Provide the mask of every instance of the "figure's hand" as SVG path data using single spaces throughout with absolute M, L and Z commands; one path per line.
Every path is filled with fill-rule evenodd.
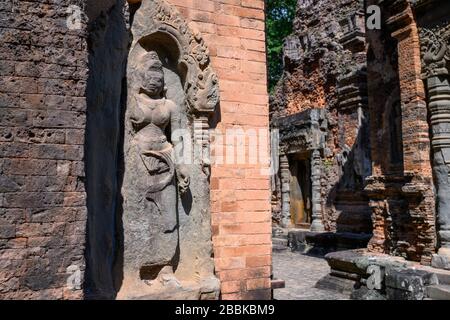
M 179 167 L 178 165 L 176 172 L 177 172 L 178 186 L 179 190 L 181 194 L 185 194 L 187 191 L 189 187 L 190 181 L 189 173 L 187 167 L 184 165 L 180 165 Z

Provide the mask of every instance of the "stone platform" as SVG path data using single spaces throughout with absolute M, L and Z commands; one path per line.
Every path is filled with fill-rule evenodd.
M 325 232 L 315 232 L 304 229 L 290 229 L 288 232 L 288 245 L 292 251 L 297 251 L 308 254 L 317 255 L 324 255 L 328 253 L 337 251 L 361 248 L 367 247 L 367 244 L 371 237 L 371 234 L 365 234 Z
M 169 281 L 166 283 L 156 283 L 152 285 L 147 285 L 147 289 L 143 288 L 145 290 L 135 290 L 138 288 L 134 288 L 134 292 L 141 292 L 137 295 L 131 291 L 131 295 L 127 295 L 126 292 L 116 298 L 119 300 L 218 300 L 220 292 L 220 283 L 218 279 L 214 277 L 211 277 L 199 282 L 191 281 L 187 282 Z
M 363 300 L 409 300 L 450 299 L 449 289 L 450 281 L 450 271 L 443 270 L 421 265 L 415 262 L 408 261 L 402 258 L 381 254 L 370 253 L 365 249 L 358 249 L 329 253 L 325 257 L 331 269 L 330 273 L 318 281 L 317 288 L 332 290 L 342 293 L 350 293 L 352 299 Z

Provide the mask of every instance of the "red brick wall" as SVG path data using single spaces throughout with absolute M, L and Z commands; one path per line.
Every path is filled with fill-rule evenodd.
M 45 299 L 82 298 L 82 290 L 66 290 L 67 275 L 66 268 L 73 264 L 83 270 L 86 216 L 83 167 L 85 114 L 86 102 L 84 97 L 87 75 L 87 50 L 85 44 L 85 25 L 79 30 L 70 31 L 65 25 L 67 7 L 76 1 L 25 0 L 21 1 L 3 1 L 0 5 L 0 250 L 0 299 Z
M 0 299 L 42 299 L 83 298 L 82 290 L 70 291 L 66 289 L 67 267 L 73 264 L 85 269 L 86 203 L 83 166 L 86 119 L 86 91 L 87 69 L 86 24 L 79 30 L 70 31 L 65 27 L 67 6 L 81 1 L 26 0 L 0 3 L 0 15 L 7 24 L 0 26 L 0 217 Z M 257 129 L 268 130 L 268 101 L 266 85 L 264 0 L 166 0 L 178 8 L 186 20 L 201 31 L 209 48 L 213 68 L 218 74 L 221 91 L 220 114 L 215 121 L 218 132 L 237 125 L 242 130 Z M 270 298 L 271 250 L 271 232 L 269 176 L 260 171 L 268 167 L 268 150 L 257 164 L 241 164 L 213 165 L 211 183 L 213 241 L 216 271 L 222 283 L 222 299 Z M 259 144 L 268 148 L 268 141 Z
M 417 26 L 414 20 L 412 9 L 409 6 L 405 12 L 411 17 L 411 22 L 402 28 L 395 30 L 391 35 L 398 40 L 398 63 L 400 83 L 401 99 L 404 107 L 402 109 L 402 136 L 404 147 L 404 171 L 410 173 L 419 174 L 423 177 L 432 178 L 432 174 L 430 158 L 430 142 L 425 90 L 421 75 L 421 68 L 420 46 Z
M 270 299 L 271 249 L 270 178 L 259 169 L 267 169 L 268 151 L 266 155 L 258 160 L 258 164 L 215 164 L 212 169 L 211 186 L 213 241 L 216 272 L 221 281 L 222 299 Z M 264 0 L 169 0 L 170 3 L 176 5 L 186 20 L 201 32 L 210 51 L 212 66 L 218 75 L 221 92 L 220 113 L 216 129 L 221 132 L 236 126 L 244 130 L 259 129 L 268 130 L 268 99 L 266 82 L 265 27 Z M 220 145 L 215 145 L 215 155 L 223 153 Z M 262 140 L 257 148 L 264 148 Z
M 419 261 L 423 264 L 430 264 L 432 255 L 435 251 L 436 238 L 435 221 L 435 205 L 430 156 L 430 143 L 424 85 L 421 78 L 420 44 L 414 15 L 407 0 L 397 6 L 387 5 L 381 9 L 385 14 L 386 20 L 382 30 L 368 32 L 369 42 L 373 49 L 368 68 L 369 80 L 369 97 L 373 170 L 373 175 L 365 189 L 370 193 L 374 233 L 368 247 L 369 251 L 380 252 L 402 256 L 410 260 Z M 392 144 L 394 137 L 396 146 L 401 146 L 398 151 L 402 155 L 394 161 Z M 394 108 L 402 108 L 394 113 L 401 114 L 401 122 L 391 122 Z M 395 60 L 385 60 L 386 56 L 399 57 Z M 371 0 L 368 5 L 377 1 Z
M 424 84 L 421 77 L 422 70 L 418 30 L 411 7 L 407 5 L 402 15 L 392 18 L 394 22 L 398 19 L 409 22 L 393 28 L 392 36 L 398 41 L 398 64 L 402 109 L 402 133 L 404 174 L 413 176 L 410 186 L 423 189 L 420 201 L 409 201 L 409 213 L 417 219 L 412 223 L 414 230 L 411 234 L 406 236 L 411 247 L 407 249 L 410 253 L 409 258 L 415 260 L 419 260 L 424 264 L 430 264 L 432 255 L 435 251 L 436 242 L 435 215 L 435 196 L 433 190 L 433 178 L 430 157 L 430 140 L 426 99 Z

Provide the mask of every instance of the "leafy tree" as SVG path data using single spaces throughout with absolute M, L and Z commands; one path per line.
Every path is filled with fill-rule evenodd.
M 292 33 L 292 26 L 296 11 L 297 0 L 266 0 L 266 23 L 268 66 L 269 90 L 272 91 L 283 73 L 282 53 L 284 38 Z

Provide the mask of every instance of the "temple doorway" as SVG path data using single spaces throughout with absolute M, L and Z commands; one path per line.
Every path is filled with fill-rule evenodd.
M 312 210 L 311 196 L 312 192 L 311 173 L 311 168 L 309 154 L 305 153 L 298 153 L 290 156 L 289 163 L 291 176 L 290 183 L 290 213 L 292 226 L 297 228 L 310 229 Z

